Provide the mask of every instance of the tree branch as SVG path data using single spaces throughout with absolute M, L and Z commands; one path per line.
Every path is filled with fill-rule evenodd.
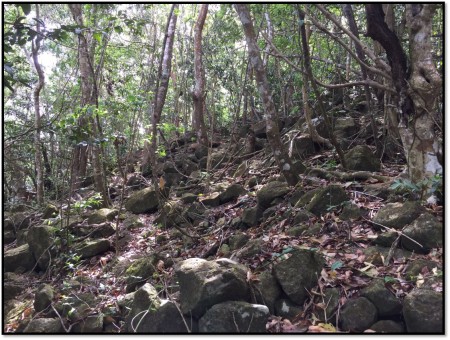
M 335 88 L 349 87 L 358 86 L 362 86 L 366 85 L 384 90 L 392 93 L 396 93 L 394 89 L 392 88 L 369 79 L 362 81 L 358 81 L 340 84 L 325 84 L 318 80 L 314 76 L 313 80 L 319 85 L 323 87 L 332 89 Z M 273 55 L 282 59 L 291 66 L 297 71 L 305 75 L 305 72 L 298 66 L 293 63 L 285 56 L 272 44 L 271 46 Z M 264 38 L 268 41 L 263 33 L 261 33 Z

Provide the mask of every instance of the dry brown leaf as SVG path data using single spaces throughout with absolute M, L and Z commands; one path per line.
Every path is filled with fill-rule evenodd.
M 163 272 L 164 272 L 164 262 L 161 260 L 159 260 L 156 266 L 158 270 L 158 271 Z

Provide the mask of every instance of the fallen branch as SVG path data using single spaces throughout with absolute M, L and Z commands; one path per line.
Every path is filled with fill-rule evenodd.
M 422 245 L 418 242 L 410 237 L 406 235 L 401 231 L 394 229 L 373 221 L 363 218 L 366 221 L 382 227 L 389 231 L 394 232 L 401 236 L 403 236 L 408 239 L 420 246 L 422 249 L 423 247 L 423 245 Z

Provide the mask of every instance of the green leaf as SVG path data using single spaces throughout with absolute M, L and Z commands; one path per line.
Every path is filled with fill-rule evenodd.
M 386 276 L 385 275 L 384 280 L 385 283 L 395 282 L 398 280 L 395 278 L 390 276 Z
M 339 261 L 334 262 L 331 266 L 331 270 L 335 271 L 337 269 L 341 268 L 343 266 L 343 262 Z
M 292 247 L 290 247 L 283 249 L 283 250 L 281 254 L 284 254 L 282 255 L 292 252 L 294 249 Z
M 23 3 L 19 4 L 15 4 L 19 7 L 23 9 L 22 10 L 26 16 L 27 15 L 30 13 L 31 9 L 31 4 L 29 3 Z
M 123 32 L 123 28 L 120 26 L 115 26 L 114 28 L 115 32 L 119 33 L 119 34 Z
M 93 35 L 94 38 L 100 43 L 101 43 L 102 33 L 100 32 L 95 32 Z

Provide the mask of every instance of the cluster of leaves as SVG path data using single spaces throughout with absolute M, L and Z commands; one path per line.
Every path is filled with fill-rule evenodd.
M 406 197 L 422 200 L 425 194 L 428 193 L 438 195 L 442 197 L 442 175 L 436 173 L 436 175 L 426 178 L 421 181 L 414 183 L 408 179 L 397 179 L 392 182 L 391 189 L 392 189 Z

